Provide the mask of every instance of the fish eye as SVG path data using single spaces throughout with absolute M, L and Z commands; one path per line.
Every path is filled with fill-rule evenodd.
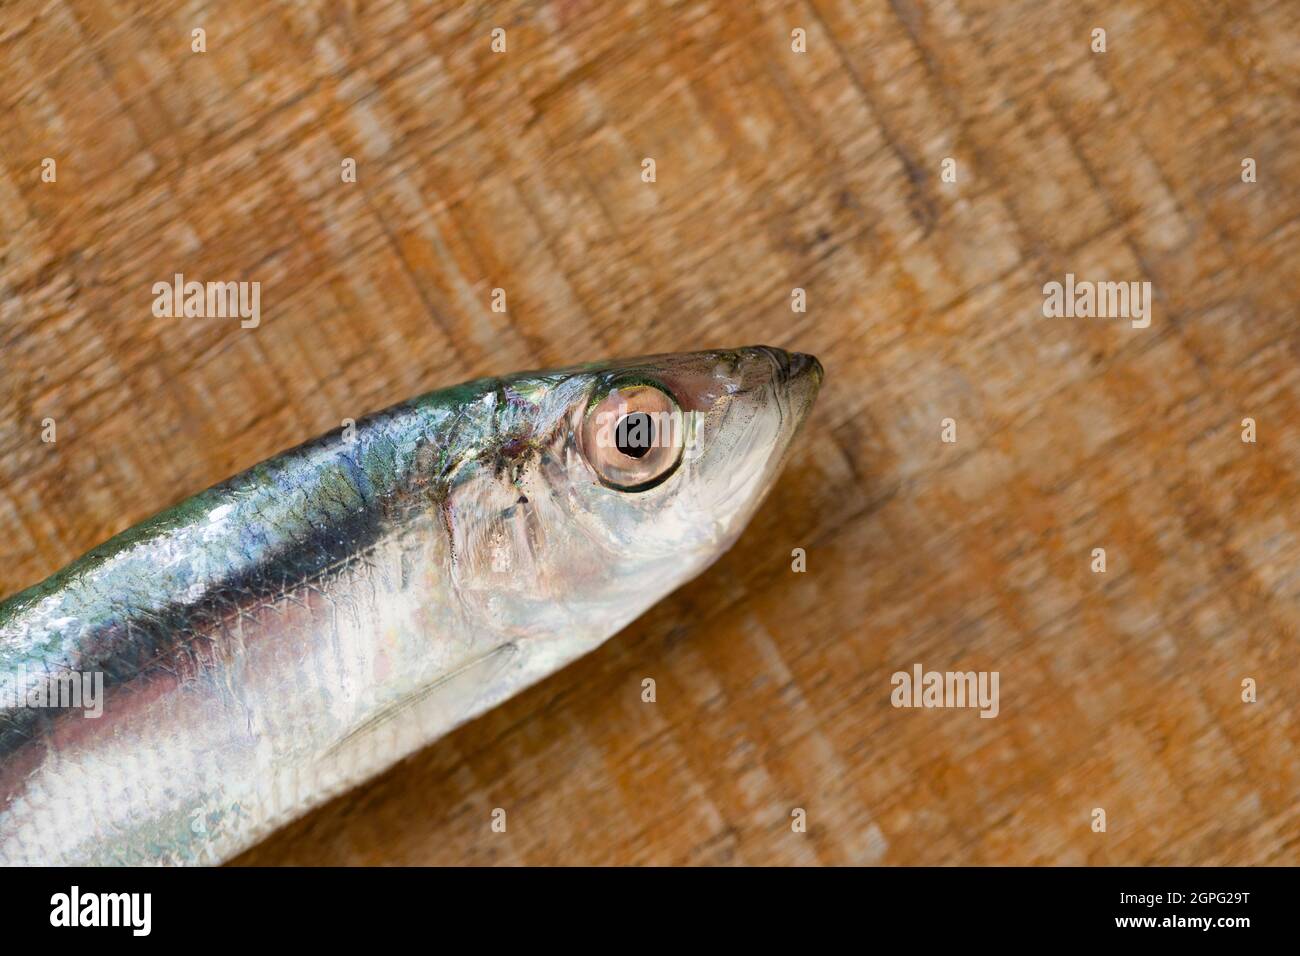
M 668 478 L 680 464 L 684 445 L 682 412 L 674 397 L 662 385 L 641 380 L 632 380 L 609 385 L 596 393 L 588 407 L 579 438 L 582 454 L 602 484 L 611 488 L 630 492 L 648 490 Z

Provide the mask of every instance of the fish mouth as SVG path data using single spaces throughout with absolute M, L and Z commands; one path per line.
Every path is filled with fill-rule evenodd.
M 824 377 L 824 370 L 818 359 L 810 354 L 798 352 L 789 352 L 783 349 L 763 345 L 755 349 L 765 354 L 775 367 L 778 381 L 789 382 L 808 377 L 814 378 L 818 387 Z
M 809 353 L 788 353 L 788 366 L 786 376 L 787 381 L 801 380 L 806 378 L 812 381 L 814 389 L 818 389 L 824 379 L 824 368 L 818 359 Z
M 824 377 L 823 365 L 812 355 L 767 346 L 751 346 L 728 353 L 741 364 L 738 373 L 741 387 L 724 404 L 724 421 L 717 434 L 727 436 L 720 455 L 712 464 L 725 491 L 716 506 L 729 512 L 715 543 L 720 550 L 734 541 L 777 479 L 812 408 Z
M 772 366 L 771 384 L 782 410 L 792 421 L 793 426 L 797 428 L 810 411 L 824 379 L 824 368 L 814 355 L 800 352 L 791 352 L 771 346 L 756 346 L 755 351 L 765 356 Z

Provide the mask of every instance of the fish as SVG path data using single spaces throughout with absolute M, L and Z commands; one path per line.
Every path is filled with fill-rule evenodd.
M 284 824 L 385 769 L 600 645 L 716 560 L 735 541 L 776 479 L 823 380 L 822 365 L 810 355 L 756 346 L 641 357 L 479 379 L 399 403 L 263 462 L 128 529 L 48 578 L 0 603 L 0 865 L 211 865 L 227 861 Z

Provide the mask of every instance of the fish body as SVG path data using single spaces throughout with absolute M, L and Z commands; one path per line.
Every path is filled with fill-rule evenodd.
M 124 532 L 46 580 L 0 603 L 0 864 L 204 864 L 224 861 L 313 806 L 355 785 L 595 647 L 717 558 L 733 541 L 768 488 L 822 380 L 816 359 L 764 347 L 652 357 L 479 380 L 414 399 L 268 460 Z

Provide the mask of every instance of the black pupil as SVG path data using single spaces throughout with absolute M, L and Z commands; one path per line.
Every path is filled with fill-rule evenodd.
M 619 452 L 626 456 L 639 459 L 645 455 L 652 446 L 652 420 L 650 415 L 644 412 L 634 412 L 625 416 L 618 422 L 615 432 L 615 443 Z

